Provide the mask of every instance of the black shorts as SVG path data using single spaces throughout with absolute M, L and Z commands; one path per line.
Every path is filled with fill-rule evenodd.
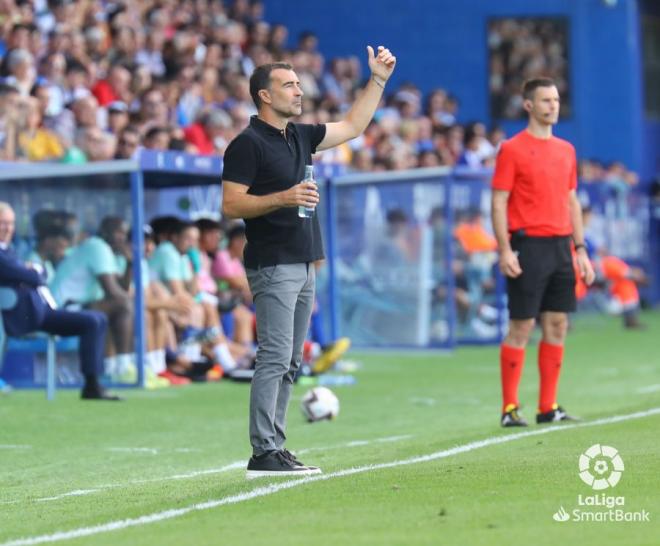
M 561 312 L 573 312 L 576 308 L 575 286 L 576 282 L 569 236 L 561 237 L 531 237 L 514 234 L 511 239 L 511 247 L 516 253 L 523 273 L 517 278 L 507 278 L 508 307 L 511 319 L 523 319 L 536 318 L 540 312 L 548 311 Z

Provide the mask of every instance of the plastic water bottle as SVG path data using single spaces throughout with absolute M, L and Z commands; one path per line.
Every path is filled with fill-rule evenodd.
M 315 209 L 314 207 L 306 207 L 302 205 L 298 207 L 298 216 L 302 218 L 310 218 L 313 216 Z M 315 184 L 313 169 L 313 165 L 305 165 L 305 174 L 303 179 L 300 183 L 308 182 L 312 182 Z

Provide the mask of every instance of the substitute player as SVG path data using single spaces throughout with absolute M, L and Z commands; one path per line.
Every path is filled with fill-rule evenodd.
M 539 78 L 526 81 L 523 87 L 523 104 L 529 119 L 527 128 L 502 144 L 497 159 L 492 184 L 492 217 L 494 230 L 498 243 L 500 269 L 507 278 L 509 317 L 509 331 L 501 346 L 500 362 L 503 403 L 501 426 L 527 426 L 519 411 L 518 387 L 525 359 L 525 348 L 538 316 L 543 333 L 538 354 L 540 382 L 537 424 L 572 419 L 557 403 L 556 396 L 568 323 L 567 313 L 576 310 L 575 277 L 571 254 L 571 242 L 575 245 L 579 273 L 589 286 L 594 280 L 594 273 L 585 249 L 580 204 L 576 195 L 577 179 L 575 148 L 568 142 L 553 136 L 551 127 L 557 123 L 560 105 L 559 91 L 551 79 Z

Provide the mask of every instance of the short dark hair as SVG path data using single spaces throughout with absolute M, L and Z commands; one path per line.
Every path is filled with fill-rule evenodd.
M 153 231 L 154 239 L 157 243 L 169 238 L 175 230 L 175 224 L 179 221 L 178 217 L 171 215 L 167 215 L 163 216 L 159 216 L 154 218 L 150 221 L 150 225 Z
M 210 218 L 200 218 L 195 221 L 196 228 L 197 227 L 201 233 L 203 233 L 216 230 L 219 231 L 221 230 L 221 226 L 219 222 Z
M 388 224 L 399 223 L 408 223 L 408 216 L 405 211 L 399 208 L 395 208 L 387 211 L 386 216 L 386 220 Z
M 523 84 L 522 90 L 523 100 L 533 100 L 534 96 L 535 90 L 540 87 L 551 87 L 556 86 L 555 82 L 551 78 L 545 77 L 540 77 L 536 78 L 527 79 Z
M 107 216 L 102 219 L 99 228 L 99 235 L 105 239 L 111 236 L 115 231 L 121 227 L 126 225 L 124 219 L 118 216 Z
M 43 241 L 53 238 L 63 238 L 68 240 L 66 241 L 71 241 L 70 235 L 64 227 L 60 226 L 53 226 L 49 231 L 45 232 L 39 232 L 36 234 L 37 242 L 39 243 L 43 243 Z
M 150 140 L 154 138 L 158 135 L 162 133 L 169 135 L 169 131 L 166 127 L 158 126 L 154 126 L 148 130 L 144 136 L 143 140 Z
M 250 78 L 250 94 L 258 110 L 261 105 L 261 100 L 258 94 L 259 91 L 263 89 L 269 89 L 271 82 L 271 72 L 276 69 L 294 70 L 290 64 L 282 62 L 263 64 L 255 69 Z
M 172 236 L 180 236 L 185 230 L 196 227 L 194 223 L 190 221 L 182 219 L 178 219 L 172 223 Z
M 235 238 L 244 237 L 246 233 L 246 229 L 243 223 L 237 223 L 230 228 L 227 233 L 227 240 L 230 241 L 234 240 Z

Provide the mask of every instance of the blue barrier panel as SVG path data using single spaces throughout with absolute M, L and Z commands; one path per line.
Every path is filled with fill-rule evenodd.
M 457 242 L 455 227 L 473 217 L 482 224 L 478 229 L 491 239 L 488 214 L 490 194 L 483 180 L 489 173 L 471 173 L 468 179 L 447 168 L 435 168 L 401 172 L 353 174 L 331 180 L 331 225 L 334 233 L 329 239 L 329 254 L 334 274 L 333 321 L 337 326 L 337 334 L 351 337 L 355 346 L 451 347 L 458 343 L 492 343 L 501 340 L 504 308 L 502 283 L 497 281 L 495 248 L 477 252 L 464 250 Z

